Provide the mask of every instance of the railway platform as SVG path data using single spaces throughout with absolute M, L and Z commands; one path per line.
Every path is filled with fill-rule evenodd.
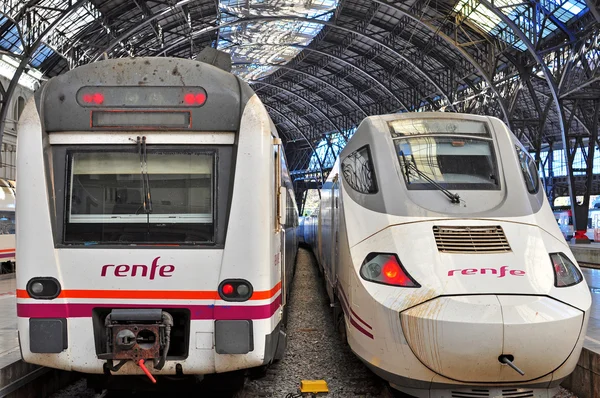
M 0 280 L 0 370 L 21 358 L 18 346 L 18 339 L 17 335 L 15 283 L 14 277 L 8 275 Z
M 588 244 L 571 244 L 571 249 L 576 258 L 579 263 L 587 267 L 594 268 L 600 268 L 600 242 L 592 242 Z
M 18 340 L 16 310 L 16 285 L 14 275 L 0 275 L 0 398 L 40 397 L 49 395 L 71 382 L 77 376 L 70 373 L 37 366 L 25 363 L 21 359 Z

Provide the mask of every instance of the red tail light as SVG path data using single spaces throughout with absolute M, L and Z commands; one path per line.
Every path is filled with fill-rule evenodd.
M 222 291 L 224 295 L 228 296 L 231 295 L 234 291 L 234 289 L 232 285 L 230 284 L 224 284 L 222 287 Z
M 360 272 L 361 277 L 366 280 L 377 283 L 405 287 L 421 287 L 419 283 L 414 280 L 403 267 L 396 254 L 380 253 L 370 253 L 363 262 Z
M 245 301 L 249 299 L 252 295 L 253 291 L 252 285 L 248 281 L 241 279 L 229 279 L 221 282 L 218 291 L 221 298 L 226 301 Z

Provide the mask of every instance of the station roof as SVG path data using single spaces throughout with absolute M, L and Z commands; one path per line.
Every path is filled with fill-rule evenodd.
M 323 143 L 331 150 L 324 155 L 331 159 L 365 116 L 386 113 L 430 110 L 487 114 L 503 119 L 532 151 L 562 144 L 565 139 L 589 139 L 591 130 L 598 127 L 597 100 L 600 96 L 600 13 L 594 0 L 306 0 L 167 0 L 157 1 L 135 0 L 4 0 L 0 6 L 0 52 L 28 60 L 28 66 L 51 78 L 74 67 L 100 59 L 133 56 L 167 56 L 195 58 L 204 47 L 211 46 L 231 53 L 234 72 L 249 82 L 261 98 L 283 137 L 291 170 L 300 175 L 309 175 L 320 162 L 315 163 L 313 153 Z

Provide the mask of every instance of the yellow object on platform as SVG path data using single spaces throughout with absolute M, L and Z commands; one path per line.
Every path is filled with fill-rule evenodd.
M 303 393 L 325 393 L 329 392 L 327 384 L 324 380 L 302 380 L 301 382 L 300 391 Z

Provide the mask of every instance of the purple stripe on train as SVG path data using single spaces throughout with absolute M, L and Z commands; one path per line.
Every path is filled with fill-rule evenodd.
M 159 308 L 163 309 L 176 308 L 184 308 L 190 310 L 192 320 L 230 320 L 253 319 L 269 319 L 278 309 L 282 298 L 279 296 L 271 303 L 266 305 L 258 306 L 224 305 L 161 305 L 151 304 L 143 305 L 135 304 L 77 303 L 57 304 L 59 303 L 37 304 L 17 304 L 17 316 L 25 318 L 72 318 L 91 317 L 93 308 Z

